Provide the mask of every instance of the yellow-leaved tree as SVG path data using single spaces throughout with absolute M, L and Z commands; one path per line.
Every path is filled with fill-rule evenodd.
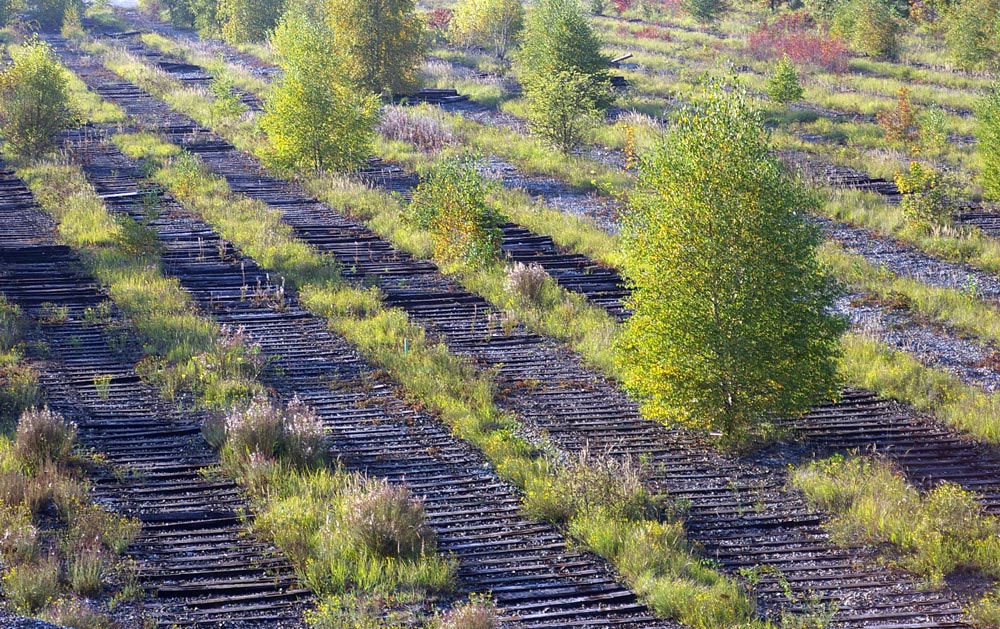
M 424 23 L 417 14 L 413 0 L 325 0 L 326 19 L 333 32 L 336 51 L 345 60 L 346 68 L 355 82 L 376 94 L 404 95 L 412 93 L 418 87 L 418 72 L 423 63 L 424 47 Z
M 520 0 L 462 0 L 456 5 L 449 29 L 449 39 L 457 44 L 479 46 L 490 51 L 500 61 L 504 61 L 510 48 L 515 44 L 524 24 L 524 8 Z

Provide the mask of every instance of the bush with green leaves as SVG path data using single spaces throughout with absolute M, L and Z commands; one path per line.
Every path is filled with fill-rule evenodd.
M 635 311 L 625 324 L 616 345 L 617 362 L 627 388 L 639 398 L 647 416 L 704 430 L 720 431 L 731 440 L 771 431 L 776 416 L 801 414 L 819 400 L 832 398 L 837 390 L 836 366 L 843 321 L 829 314 L 837 289 L 816 258 L 822 234 L 806 217 L 817 202 L 773 154 L 761 111 L 743 87 L 712 84 L 703 97 L 679 113 L 674 128 L 641 167 L 639 183 L 623 219 L 624 270 L 633 291 L 628 304 Z
M 798 72 L 786 54 L 778 63 L 773 74 L 767 84 L 767 92 L 770 99 L 782 105 L 802 99 L 803 89 L 799 81 Z
M 419 70 L 422 66 L 425 48 L 425 24 L 416 11 L 414 0 L 324 0 L 328 25 L 334 34 L 336 51 L 343 56 L 349 76 L 355 83 L 376 94 L 406 95 L 415 91 L 419 83 Z
M 67 421 L 59 414 L 46 408 L 30 409 L 24 412 L 19 419 L 15 437 L 14 451 L 20 461 L 29 469 L 36 470 L 54 466 L 59 467 L 64 465 L 69 458 L 76 439 L 77 431 L 75 424 Z
M 1000 0 L 963 0 L 952 5 L 945 18 L 945 41 L 952 56 L 958 65 L 967 69 L 983 69 L 995 66 L 1000 43 L 997 38 L 1000 33 L 997 28 L 1000 11 Z
M 921 110 L 917 115 L 917 122 L 919 141 L 919 149 L 922 154 L 933 156 L 941 155 L 947 149 L 948 133 L 948 123 L 946 113 L 940 106 L 932 105 Z
M 36 157 L 54 148 L 58 134 L 76 125 L 77 117 L 71 108 L 68 86 L 68 76 L 49 44 L 33 39 L 24 45 L 12 48 L 10 52 L 12 63 L 0 73 L 0 133 L 8 148 L 17 155 L 28 157 Z
M 884 0 L 851 0 L 840 5 L 835 13 L 831 30 L 832 34 L 844 38 L 856 52 L 872 56 L 892 59 L 897 56 L 899 45 L 898 39 L 899 23 L 891 5 Z
M 907 172 L 898 172 L 895 176 L 895 182 L 902 196 L 901 208 L 906 219 L 914 227 L 921 230 L 927 230 L 933 227 L 947 225 L 951 220 L 953 204 L 947 183 L 943 175 L 932 167 L 913 160 Z
M 511 47 L 515 44 L 524 24 L 524 8 L 520 0 L 461 0 L 456 6 L 448 30 L 449 39 L 456 44 L 470 46 L 478 46 L 488 50 L 499 60 L 503 61 Z
M 531 129 L 561 151 L 568 153 L 581 144 L 587 130 L 613 101 L 608 74 L 608 58 L 601 53 L 601 44 L 576 0 L 541 0 L 529 15 L 522 48 L 516 58 L 518 71 L 527 103 L 527 116 Z
M 982 162 L 981 183 L 986 198 L 993 200 L 1000 200 L 1000 83 L 997 83 L 979 100 L 975 109 L 976 123 L 975 132 L 978 140 L 977 151 Z
M 312 409 L 295 397 L 283 406 L 262 396 L 258 396 L 245 406 L 232 409 L 220 424 L 210 422 L 205 429 L 205 437 L 213 446 L 222 448 L 225 460 L 235 464 L 238 472 L 241 465 L 255 457 L 271 460 L 279 460 L 296 467 L 309 467 L 320 463 L 325 457 L 323 426 Z
M 415 190 L 407 211 L 408 219 L 416 226 L 431 232 L 434 242 L 434 257 L 444 262 L 462 262 L 476 266 L 489 264 L 499 259 L 501 238 L 500 226 L 504 217 L 491 205 L 489 197 L 496 188 L 495 184 L 486 180 L 478 171 L 472 157 L 446 159 L 434 168 Z
M 234 44 L 266 41 L 278 23 L 284 10 L 284 2 L 277 0 L 218 0 L 216 13 L 217 19 L 221 26 L 221 34 L 226 41 Z
M 348 79 L 347 64 L 328 25 L 301 12 L 294 11 L 286 14 L 271 40 L 284 73 L 264 98 L 264 112 L 259 123 L 267 137 L 269 146 L 266 159 L 278 167 L 287 169 L 348 170 L 362 165 L 371 156 L 378 113 L 378 101 L 374 95 L 352 84 Z
M 213 77 L 209 90 L 213 97 L 212 114 L 215 122 L 228 122 L 240 117 L 247 111 L 247 107 L 242 101 L 235 91 L 235 84 L 232 78 L 228 74 L 222 73 Z
M 683 7 L 690 15 L 703 24 L 709 24 L 715 21 L 726 9 L 726 5 L 725 0 L 683 0 Z

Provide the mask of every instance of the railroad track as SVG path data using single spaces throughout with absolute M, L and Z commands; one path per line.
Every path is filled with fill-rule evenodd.
M 273 549 L 248 537 L 240 514 L 247 506 L 236 486 L 226 480 L 206 480 L 200 471 L 217 463 L 217 457 L 200 436 L 201 413 L 179 411 L 163 402 L 155 391 L 141 382 L 127 359 L 110 349 L 107 330 L 100 323 L 88 323 L 84 313 L 108 298 L 80 269 L 80 262 L 69 248 L 54 243 L 54 225 L 32 201 L 30 193 L 10 170 L 0 170 L 0 220 L 6 226 L 0 235 L 0 291 L 37 320 L 47 303 L 67 310 L 66 322 L 38 325 L 31 336 L 47 350 L 37 358 L 48 405 L 79 425 L 80 445 L 104 456 L 116 473 L 105 472 L 94 477 L 96 499 L 118 512 L 134 516 L 142 521 L 142 531 L 127 552 L 135 558 L 141 585 L 150 593 L 142 606 L 159 627 L 303 627 L 302 614 L 311 596 L 298 583 L 286 561 Z M 111 377 L 106 395 L 98 393 L 93 380 L 98 376 Z
M 504 618 L 516 627 L 606 626 L 639 627 L 678 627 L 655 618 L 600 560 L 589 554 L 570 550 L 560 532 L 551 525 L 526 519 L 521 513 L 519 493 L 489 470 L 489 465 L 477 451 L 452 437 L 446 426 L 405 404 L 345 340 L 328 332 L 326 322 L 301 309 L 293 292 L 286 292 L 282 306 L 251 298 L 255 287 L 271 283 L 267 273 L 166 196 L 161 195 L 154 227 L 163 250 L 164 271 L 177 279 L 205 312 L 223 324 L 239 326 L 276 368 L 265 384 L 287 395 L 295 394 L 314 408 L 332 437 L 333 452 L 348 468 L 406 484 L 425 501 L 429 524 L 437 531 L 440 550 L 458 558 L 460 585 L 463 592 L 490 592 Z M 141 220 L 146 217 L 148 199 L 141 166 L 123 155 L 110 143 L 81 138 L 68 146 L 92 185 L 111 211 Z
M 567 251 L 555 244 L 551 237 L 535 234 L 521 226 L 509 222 L 501 225 L 502 240 L 501 249 L 511 262 L 533 263 L 542 266 L 555 281 L 568 290 L 582 294 L 590 301 L 619 320 L 624 319 L 628 314 L 621 302 L 627 293 L 624 280 L 617 270 L 600 264 L 585 256 Z M 137 57 L 188 84 L 206 85 L 212 77 L 205 69 L 176 56 L 164 54 L 146 45 L 134 34 L 116 39 L 116 44 Z M 418 177 L 393 164 L 375 158 L 357 175 L 367 184 L 408 198 L 419 182 Z M 465 100 L 453 90 L 422 90 L 409 98 L 409 102 L 425 102 L 435 104 L 449 104 Z M 263 111 L 258 97 L 252 93 L 238 92 L 242 101 L 255 111 Z
M 616 386 L 584 367 L 565 347 L 516 327 L 510 334 L 498 333 L 494 322 L 498 313 L 486 302 L 440 276 L 432 264 L 411 258 L 353 220 L 301 194 L 293 185 L 265 176 L 249 158 L 138 89 L 84 63 L 79 54 L 57 44 L 65 63 L 96 91 L 178 144 L 201 157 L 209 169 L 226 179 L 233 190 L 273 206 L 304 241 L 342 262 L 346 279 L 380 286 L 388 303 L 401 308 L 459 355 L 467 356 L 485 368 L 496 368 L 500 408 L 515 412 L 530 429 L 547 432 L 563 453 L 575 453 L 587 448 L 618 457 L 641 457 L 651 463 L 651 488 L 689 503 L 686 521 L 692 538 L 703 544 L 708 555 L 732 572 L 752 566 L 770 567 L 781 575 L 764 574 L 759 591 L 762 608 L 774 617 L 782 610 L 809 610 L 811 599 L 837 608 L 833 626 L 941 627 L 961 625 L 961 607 L 950 592 L 922 592 L 905 576 L 874 565 L 864 550 L 835 548 L 822 529 L 823 516 L 808 509 L 798 495 L 784 491 L 784 472 L 734 461 L 684 431 L 670 430 L 641 418 L 635 405 Z
M 590 287 L 588 276 L 595 272 L 594 262 L 585 258 L 573 261 L 572 269 L 557 260 L 561 257 L 574 256 L 553 245 L 537 251 L 535 261 L 549 270 L 547 256 L 555 257 L 550 274 L 568 289 L 583 293 L 596 304 L 606 309 L 619 320 L 628 313 L 607 299 L 605 289 L 600 286 L 607 279 L 618 285 L 613 289 L 617 292 L 625 285 L 615 270 L 596 264 L 596 271 L 603 278 L 593 278 L 598 286 Z M 902 196 L 894 182 L 849 167 L 831 164 L 805 166 L 817 180 L 833 187 L 859 190 L 878 194 L 890 203 L 899 203 Z M 206 83 L 211 77 L 201 68 L 152 50 L 142 44 L 130 45 L 131 36 L 123 39 L 127 49 L 141 58 L 148 57 L 153 65 L 173 74 L 183 82 Z M 952 216 L 959 225 L 980 228 L 984 233 L 1000 238 L 1000 213 L 973 204 L 963 204 Z M 407 102 L 447 105 L 468 101 L 453 90 L 428 89 L 406 98 Z M 398 173 L 392 172 L 392 179 L 379 173 L 379 164 L 375 164 L 371 176 L 361 173 L 369 182 L 392 191 L 408 193 L 409 182 L 397 182 Z M 797 109 L 816 111 L 826 117 L 875 122 L 875 116 L 826 109 L 803 103 L 794 105 Z M 150 30 L 172 37 L 195 37 L 188 32 L 153 20 L 128 16 L 131 20 Z M 271 70 L 275 68 L 250 55 L 220 44 L 228 55 L 253 67 L 262 66 Z M 262 109 L 261 101 L 256 95 L 240 92 L 242 101 L 257 112 Z M 92 28 L 104 28 L 91 20 L 87 25 Z M 201 70 L 201 76 L 193 77 L 190 73 L 194 69 Z M 794 157 L 793 161 L 801 165 L 802 157 Z M 625 294 L 623 290 L 618 300 Z

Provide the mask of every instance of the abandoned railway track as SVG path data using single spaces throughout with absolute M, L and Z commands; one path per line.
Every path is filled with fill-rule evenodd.
M 79 425 L 80 445 L 102 455 L 114 472 L 93 478 L 96 497 L 116 511 L 140 519 L 143 529 L 128 551 L 136 561 L 140 582 L 150 595 L 143 603 L 144 611 L 161 627 L 299 627 L 310 595 L 296 580 L 287 562 L 271 548 L 248 537 L 241 513 L 247 505 L 233 482 L 205 478 L 200 471 L 215 464 L 218 458 L 200 436 L 201 413 L 180 411 L 160 400 L 156 391 L 142 383 L 128 361 L 111 348 L 104 325 L 88 321 L 85 312 L 109 298 L 80 268 L 80 262 L 69 248 L 54 243 L 54 225 L 34 203 L 30 193 L 9 169 L 0 170 L 0 219 L 6 227 L 0 234 L 0 291 L 37 320 L 45 310 L 65 312 L 65 320 L 36 326 L 33 341 L 44 350 L 38 362 L 48 405 Z M 110 378 L 105 391 L 98 391 L 94 379 Z
M 759 566 L 774 569 L 762 577 L 759 592 L 764 611 L 776 616 L 779 610 L 808 610 L 812 600 L 837 609 L 833 626 L 961 626 L 961 607 L 949 592 L 922 592 L 905 576 L 874 566 L 860 549 L 839 549 L 829 542 L 822 528 L 822 516 L 808 509 L 797 496 L 784 490 L 784 473 L 734 461 L 682 431 L 667 429 L 641 418 L 634 404 L 612 384 L 581 365 L 579 360 L 559 345 L 518 328 L 501 335 L 492 326 L 496 314 L 487 303 L 440 276 L 430 263 L 414 260 L 351 219 L 301 194 L 293 185 L 265 176 L 251 159 L 136 88 L 85 62 L 81 55 L 56 43 L 65 62 L 99 93 L 175 143 L 200 156 L 210 170 L 226 179 L 233 190 L 276 208 L 301 239 L 342 262 L 346 279 L 380 286 L 388 303 L 404 310 L 432 334 L 442 339 L 454 353 L 471 358 L 484 368 L 494 368 L 500 389 L 499 406 L 516 413 L 529 428 L 547 433 L 563 452 L 570 453 L 589 448 L 620 457 L 639 457 L 650 462 L 652 488 L 689 503 L 686 521 L 692 537 L 703 544 L 708 554 L 730 571 Z
M 579 254 L 569 252 L 555 244 L 551 237 L 536 234 L 521 226 L 509 222 L 501 225 L 503 252 L 511 262 L 541 265 L 555 281 L 568 290 L 581 294 L 616 318 L 621 320 L 628 313 L 621 302 L 627 293 L 623 279 L 617 271 Z M 133 55 L 188 84 L 206 86 L 212 79 L 211 74 L 203 67 L 190 63 L 186 60 L 152 49 L 139 40 L 134 33 L 116 39 L 117 44 Z M 365 183 L 408 197 L 417 184 L 418 178 L 398 167 L 375 158 L 358 174 Z M 409 101 L 437 104 L 463 102 L 455 90 L 422 90 Z M 260 99 L 253 93 L 240 92 L 241 100 L 255 111 L 262 111 Z M 178 29 L 168 28 L 165 32 L 172 33 Z
M 494 474 L 480 454 L 455 439 L 443 424 L 405 404 L 345 340 L 328 332 L 325 322 L 301 309 L 293 292 L 286 292 L 280 303 L 251 297 L 255 286 L 269 286 L 271 277 L 166 196 L 159 197 L 158 216 L 151 224 L 163 249 L 164 271 L 177 279 L 205 312 L 221 323 L 240 327 L 276 368 L 265 383 L 289 396 L 293 394 L 313 407 L 331 436 L 332 453 L 349 468 L 407 485 L 423 500 L 430 525 L 437 531 L 439 549 L 459 559 L 459 585 L 463 592 L 490 592 L 503 618 L 516 627 L 604 626 L 676 627 L 653 617 L 630 590 L 622 586 L 604 563 L 591 555 L 568 548 L 562 535 L 551 525 L 527 519 L 520 512 L 520 495 Z M 148 200 L 140 165 L 130 160 L 109 143 L 82 138 L 70 148 L 91 183 L 111 211 L 145 220 Z

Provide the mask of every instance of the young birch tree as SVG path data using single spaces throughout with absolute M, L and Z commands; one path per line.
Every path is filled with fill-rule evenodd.
M 821 232 L 806 216 L 816 203 L 771 151 L 761 112 L 743 88 L 714 85 L 704 99 L 682 111 L 672 132 L 642 165 L 639 188 L 630 201 L 623 225 L 624 269 L 633 290 L 630 305 L 634 310 L 617 344 L 618 359 L 627 387 L 641 399 L 650 416 L 726 434 L 731 440 L 766 432 L 775 416 L 800 414 L 819 401 L 830 399 L 836 391 L 836 361 L 843 322 L 830 314 L 836 287 L 816 258 Z

